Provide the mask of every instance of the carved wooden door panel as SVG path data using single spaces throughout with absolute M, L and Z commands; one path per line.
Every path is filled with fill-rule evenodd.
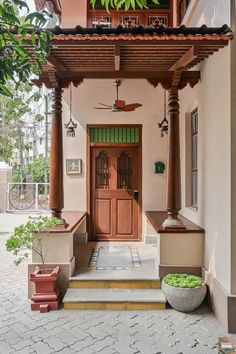
M 138 191 L 138 151 L 136 147 L 102 148 L 92 148 L 91 165 L 92 178 L 91 183 L 92 221 L 92 227 L 93 239 L 98 240 L 129 240 L 138 239 L 138 210 L 139 194 L 142 191 Z

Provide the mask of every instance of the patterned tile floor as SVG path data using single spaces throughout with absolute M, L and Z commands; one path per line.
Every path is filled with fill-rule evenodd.
M 96 243 L 92 243 L 77 245 L 75 250 L 76 256 L 76 270 L 77 268 L 76 276 L 85 277 L 86 279 L 91 278 L 102 279 L 141 279 L 145 280 L 152 279 L 158 279 L 158 266 L 159 262 L 158 245 L 145 245 L 141 243 L 134 242 L 130 243 L 126 243 L 104 242 L 100 242 Z
M 92 249 L 91 255 L 88 266 L 91 268 L 98 270 L 105 270 L 109 271 L 118 270 L 130 270 L 140 268 L 142 267 L 140 258 L 138 250 L 136 248 L 128 246 L 118 246 L 115 245 L 111 246 L 100 246 Z

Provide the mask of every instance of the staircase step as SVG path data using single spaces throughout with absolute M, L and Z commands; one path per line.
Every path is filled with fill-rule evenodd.
M 165 309 L 166 305 L 166 301 L 162 290 L 158 289 L 96 289 L 88 288 L 86 289 L 68 289 L 65 296 L 63 301 L 65 309 L 79 309 L 83 310 L 88 309 L 96 309 L 119 310 L 144 310 Z
M 160 289 L 161 285 L 159 279 L 152 280 L 134 279 L 117 280 L 111 279 L 112 280 L 107 279 L 99 280 L 92 279 L 86 280 L 81 280 L 70 278 L 69 284 L 69 288 L 76 289 L 74 288 L 80 289 L 84 288 L 105 289 L 110 289 L 108 288 L 115 289 Z

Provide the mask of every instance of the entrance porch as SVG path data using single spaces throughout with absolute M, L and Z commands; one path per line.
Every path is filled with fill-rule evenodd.
M 44 84 L 54 90 L 54 106 L 52 123 L 51 170 L 51 186 L 50 205 L 52 212 L 61 222 L 59 230 L 54 230 L 53 234 L 61 233 L 61 238 L 51 239 L 52 256 L 51 263 L 65 264 L 53 255 L 58 247 L 63 249 L 62 242 L 64 236 L 70 241 L 64 244 L 73 246 L 64 261 L 67 265 L 67 274 L 64 289 L 68 287 L 76 268 L 76 249 L 87 250 L 90 246 L 74 246 L 73 240 L 77 227 L 68 226 L 67 213 L 63 213 L 65 196 L 67 201 L 71 199 L 84 207 L 77 210 L 87 210 L 82 219 L 78 217 L 76 226 L 83 225 L 83 234 L 91 240 L 113 240 L 122 241 L 116 235 L 132 236 L 135 242 L 138 238 L 143 242 L 151 237 L 160 241 L 155 253 L 160 255 L 160 262 L 154 270 L 156 275 L 154 281 L 158 281 L 168 271 L 182 271 L 200 274 L 203 267 L 204 243 L 204 231 L 179 215 L 182 206 L 181 189 L 180 141 L 179 126 L 179 91 L 189 85 L 192 89 L 200 80 L 199 63 L 228 44 L 233 35 L 227 26 L 212 29 L 205 26 L 198 28 L 166 28 L 161 26 L 156 28 L 116 29 L 83 29 L 79 27 L 75 29 L 55 28 L 52 52 L 39 79 L 34 81 L 38 85 Z M 108 172 L 112 187 L 99 190 L 96 183 L 96 160 L 102 152 L 109 154 L 112 149 L 118 148 L 104 142 L 100 146 L 92 145 L 92 150 L 98 149 L 94 156 L 91 152 L 91 142 L 88 136 L 88 126 L 98 124 L 102 126 L 127 124 L 131 126 L 141 125 L 143 129 L 142 146 L 141 182 L 137 183 L 133 178 L 132 188 L 116 188 L 119 175 L 116 162 L 112 163 L 114 173 Z M 107 116 L 92 109 L 101 99 L 106 105 L 105 97 L 111 99 L 109 83 L 115 79 L 127 80 L 127 99 L 142 101 L 143 106 L 132 113 L 118 112 L 110 112 Z M 165 151 L 164 141 L 156 137 L 161 133 L 157 128 L 158 118 L 154 115 L 160 112 L 160 97 L 157 93 L 159 89 L 153 90 L 160 84 L 168 93 L 168 146 Z M 73 84 L 77 88 L 72 91 L 76 95 L 72 102 L 72 115 L 79 125 L 78 136 L 74 142 L 67 142 L 62 128 L 69 114 L 70 100 L 67 93 L 63 94 L 63 90 Z M 83 173 L 80 177 L 70 176 L 62 171 L 65 165 L 64 158 L 82 157 Z M 167 177 L 154 179 L 153 168 L 154 164 L 159 158 L 167 164 Z M 113 214 L 117 199 L 126 197 L 129 189 L 132 193 L 119 210 Z M 167 204 L 159 206 L 159 201 L 155 194 L 157 190 L 166 195 Z M 140 208 L 141 222 L 136 224 L 133 212 L 137 204 Z M 167 212 L 158 213 L 153 217 L 148 211 L 163 210 L 167 208 Z M 113 150 L 110 159 L 117 160 L 121 155 Z M 132 226 L 136 226 L 140 231 L 141 238 L 138 232 L 131 233 Z M 115 189 L 122 189 L 122 196 L 117 197 Z M 89 274 L 96 274 L 102 270 L 96 269 Z M 148 200 L 152 199 L 153 204 L 149 207 Z M 139 172 L 133 172 L 132 176 L 137 177 Z M 128 146 L 123 143 L 122 147 L 128 150 Z M 64 112 L 64 122 L 62 114 L 62 103 Z M 118 226 L 119 232 L 113 232 Z M 158 156 L 160 152 L 162 148 L 161 158 Z M 72 229 L 67 234 L 68 227 Z M 128 236 L 126 242 L 130 242 Z M 85 290 L 83 296 L 87 296 Z

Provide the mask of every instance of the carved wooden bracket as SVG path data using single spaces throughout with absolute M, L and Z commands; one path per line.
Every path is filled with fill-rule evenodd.
M 177 71 L 170 75 L 170 77 L 162 78 L 147 78 L 147 81 L 155 88 L 160 84 L 164 90 L 170 90 L 171 88 L 175 88 L 179 90 L 183 89 L 184 88 L 188 85 L 192 88 L 200 81 L 200 72 L 195 72 L 193 76 L 192 73 L 194 73 L 190 71 L 186 73 L 189 75 L 187 75 L 181 71 Z
M 54 83 L 48 78 L 44 78 L 42 79 L 35 79 L 31 81 L 37 86 L 40 87 L 42 87 L 42 85 L 46 85 L 44 86 L 49 89 L 54 88 L 58 88 L 56 87 L 63 88 L 68 88 L 71 82 L 76 88 L 83 83 L 83 78 L 69 79 L 57 79 L 56 83 Z M 55 86 L 56 85 L 58 86 Z

